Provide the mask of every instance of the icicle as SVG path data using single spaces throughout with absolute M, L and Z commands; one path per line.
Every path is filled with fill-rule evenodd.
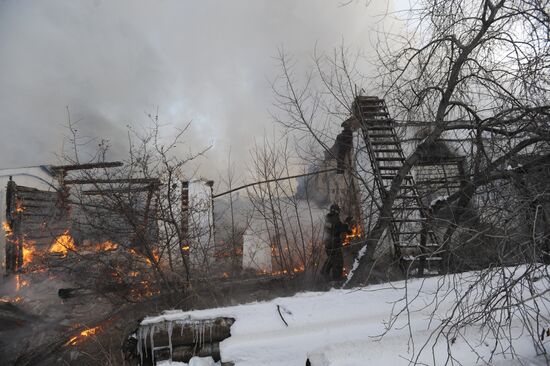
M 173 324 L 170 320 L 167 325 L 167 330 L 169 342 L 170 357 L 170 361 L 172 361 L 172 338 Z
M 141 365 L 143 362 L 142 344 L 141 333 L 141 328 L 138 328 L 137 332 L 133 334 L 136 336 L 137 342 L 137 351 L 140 357 Z
M 213 322 L 209 322 L 209 343 L 212 343 L 212 334 L 213 326 Z
M 197 331 L 196 322 L 193 322 L 188 325 L 190 325 L 192 329 L 193 339 L 193 356 L 196 352 L 197 348 L 197 340 L 196 342 L 197 336 Z
M 138 330 L 138 345 L 137 345 L 141 360 L 143 363 L 143 349 L 145 349 L 145 354 L 146 358 L 148 356 L 147 345 L 147 339 L 150 326 L 146 325 L 144 326 L 140 326 Z
M 150 331 L 150 335 L 151 349 L 151 353 L 152 363 L 155 364 L 155 360 L 154 343 L 154 339 L 155 327 L 154 323 L 151 327 Z
M 199 338 L 198 340 L 199 350 L 202 346 L 202 327 L 203 323 L 201 322 L 199 322 L 198 325 L 198 332 Z

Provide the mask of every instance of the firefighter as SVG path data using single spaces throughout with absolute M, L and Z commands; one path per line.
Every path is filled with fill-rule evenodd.
M 351 233 L 350 224 L 351 218 L 346 219 L 346 223 L 340 222 L 340 207 L 336 204 L 331 204 L 329 212 L 326 216 L 324 231 L 325 250 L 327 257 L 326 261 L 323 266 L 322 271 L 323 275 L 333 281 L 338 281 L 342 279 L 343 267 L 343 262 L 342 243 L 343 235 Z
M 353 132 L 349 123 L 344 122 L 342 125 L 343 129 L 341 133 L 337 135 L 336 142 L 336 148 L 337 170 L 337 174 L 343 174 L 345 170 L 346 164 L 346 160 L 351 152 L 353 145 Z

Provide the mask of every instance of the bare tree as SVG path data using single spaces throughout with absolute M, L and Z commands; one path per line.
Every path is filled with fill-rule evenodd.
M 461 218 L 463 211 L 471 201 L 476 189 L 493 181 L 510 178 L 513 172 L 505 169 L 509 161 L 525 153 L 536 153 L 524 163 L 530 168 L 538 167 L 544 160 L 543 154 L 548 154 L 548 121 L 549 111 L 548 89 L 549 45 L 546 41 L 549 32 L 547 6 L 541 2 L 521 1 L 443 1 L 436 4 L 429 3 L 411 12 L 411 21 L 416 27 L 411 38 L 406 39 L 395 54 L 381 58 L 381 65 L 384 71 L 380 87 L 386 91 L 385 98 L 390 101 L 397 118 L 423 122 L 429 132 L 408 157 L 396 176 L 382 202 L 381 217 L 369 235 L 366 251 L 348 285 L 355 285 L 367 279 L 373 264 L 373 254 L 390 221 L 392 207 L 405 177 L 420 160 L 423 150 L 427 150 L 445 133 L 459 133 L 465 140 L 470 136 L 473 154 L 467 183 L 459 191 L 447 198 L 446 203 L 458 201 L 458 209 L 453 223 L 445 234 L 443 246 L 444 250 Z
M 336 62 L 317 59 L 318 68 L 301 83 L 292 71 L 292 64 L 285 55 L 281 55 L 282 82 L 276 90 L 276 97 L 283 113 L 278 119 L 287 127 L 310 135 L 327 150 L 331 134 L 322 121 L 335 117 L 333 105 L 353 115 L 349 96 L 376 93 L 385 99 L 396 122 L 406 129 L 417 129 L 421 137 L 410 139 L 415 143 L 389 187 L 381 197 L 373 192 L 369 174 L 357 175 L 369 196 L 378 199 L 371 211 L 372 224 L 367 225 L 366 244 L 356 260 L 356 267 L 345 286 L 356 286 L 371 281 L 377 267 L 375 252 L 379 250 L 390 225 L 395 202 L 405 179 L 424 157 L 444 142 L 455 153 L 465 157 L 464 169 L 458 190 L 429 204 L 429 211 L 442 228 L 441 245 L 436 254 L 443 257 L 444 271 L 475 269 L 480 271 L 443 277 L 430 308 L 436 315 L 441 298 L 453 302 L 450 312 L 435 327 L 428 341 L 419 347 L 413 346 L 413 363 L 437 341 L 444 339 L 450 349 L 446 363 L 454 362 L 450 346 L 470 326 L 481 327 L 483 339 L 494 339 L 492 356 L 500 352 L 513 354 L 514 327 L 529 335 L 538 353 L 545 353 L 541 341 L 541 330 L 549 320 L 547 291 L 541 280 L 547 275 L 548 248 L 548 186 L 550 150 L 550 82 L 549 3 L 545 1 L 444 0 L 440 1 L 419 1 L 411 10 L 398 15 L 407 17 L 402 34 L 381 34 L 376 46 L 379 71 L 366 92 L 358 92 L 354 85 L 364 81 L 354 70 L 343 51 Z M 390 330 L 396 319 L 409 313 L 418 293 L 409 293 L 405 282 L 405 294 L 401 302 L 395 304 L 387 326 Z M 464 263 L 476 255 L 479 263 Z M 323 82 L 315 84 L 315 75 Z
M 190 221 L 184 223 L 184 217 L 192 216 L 192 208 L 184 207 L 182 199 L 182 182 L 193 178 L 188 170 L 188 163 L 205 153 L 208 148 L 181 158 L 175 153 L 190 125 L 176 131 L 169 139 L 161 137 L 161 126 L 157 116 L 150 116 L 150 127 L 140 132 L 130 129 L 128 133 L 129 155 L 121 166 L 98 169 L 77 170 L 68 176 L 64 173 L 59 182 L 65 187 L 68 204 L 72 206 L 72 226 L 70 232 L 75 243 L 68 250 L 78 259 L 74 268 L 64 262 L 63 266 L 71 269 L 78 277 L 83 287 L 90 287 L 102 293 L 132 301 L 139 301 L 144 298 L 163 293 L 175 293 L 191 281 L 192 271 L 189 261 L 190 240 L 201 235 L 200 230 L 208 230 Z M 78 166 L 88 162 L 103 163 L 109 154 L 109 144 L 105 141 L 99 142 L 97 152 L 91 144 L 96 140 L 80 138 L 75 124 L 68 120 L 70 154 L 63 156 L 64 162 Z M 192 248 L 198 252 L 202 248 Z

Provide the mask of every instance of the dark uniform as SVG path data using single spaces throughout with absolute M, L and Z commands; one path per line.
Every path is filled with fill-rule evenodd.
M 349 225 L 340 221 L 339 212 L 339 207 L 334 204 L 330 207 L 330 212 L 327 214 L 325 222 L 325 249 L 327 257 L 322 269 L 322 273 L 328 278 L 329 276 L 334 281 L 342 280 L 343 265 L 342 240 L 342 236 L 351 232 Z
M 346 164 L 346 158 L 350 153 L 352 149 L 353 145 L 353 133 L 351 127 L 346 123 L 341 133 L 337 135 L 336 142 L 336 148 L 337 170 L 337 174 L 343 174 L 345 170 Z

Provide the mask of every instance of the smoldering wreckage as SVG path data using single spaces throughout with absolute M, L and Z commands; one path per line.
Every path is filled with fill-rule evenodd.
M 376 97 L 357 97 L 353 109 L 355 114 L 342 124 L 343 129 L 323 159 L 307 173 L 291 177 L 298 180 L 298 190 L 290 197 L 278 197 L 276 212 L 257 188 L 290 181 L 289 177 L 277 177 L 245 186 L 253 204 L 246 205 L 241 198 L 231 204 L 248 213 L 244 225 L 232 224 L 230 237 L 223 229 L 228 224 L 228 194 L 214 194 L 214 182 L 202 179 L 184 181 L 170 187 L 176 199 L 169 202 L 177 207 L 164 207 L 158 197 L 165 184 L 160 178 L 120 176 L 121 162 L 105 162 L 2 170 L 2 204 L 4 236 L 0 239 L 4 276 L 0 306 L 0 358 L 5 365 L 64 364 L 117 364 L 115 360 L 131 365 L 165 364 L 169 361 L 196 364 L 255 364 L 230 358 L 232 353 L 224 353 L 224 344 L 230 344 L 232 329 L 239 322 L 230 311 L 206 312 L 200 316 L 191 316 L 185 312 L 167 311 L 156 317 L 159 312 L 171 308 L 191 309 L 220 307 L 255 300 L 265 300 L 307 289 L 324 290 L 342 283 L 328 283 L 319 272 L 325 260 L 324 235 L 325 216 L 329 206 L 336 203 L 341 207 L 341 217 L 353 217 L 351 231 L 342 238 L 344 262 L 343 275 L 350 277 L 355 259 L 364 253 L 365 240 L 378 215 L 377 202 L 384 197 L 405 159 L 412 131 L 392 120 L 383 100 Z M 375 255 L 383 270 L 372 275 L 375 280 L 395 280 L 441 273 L 449 262 L 441 244 L 454 209 L 444 202 L 465 187 L 466 164 L 464 142 L 459 146 L 443 138 L 426 151 L 405 180 L 392 208 L 390 225 Z M 455 270 L 483 268 L 485 257 L 463 255 Z M 285 306 L 276 304 L 272 315 L 283 328 L 294 314 Z M 166 210 L 177 230 L 168 233 Z M 315 364 L 311 358 L 296 360 L 296 364 Z M 521 166 L 520 162 L 504 162 L 512 169 Z M 532 172 L 518 170 L 526 181 Z M 173 291 L 187 294 L 174 300 Z M 540 202 L 546 211 L 549 201 Z M 160 245 L 160 237 L 170 237 Z M 410 142 L 423 138 L 415 135 Z M 253 347 L 254 340 L 246 337 Z

